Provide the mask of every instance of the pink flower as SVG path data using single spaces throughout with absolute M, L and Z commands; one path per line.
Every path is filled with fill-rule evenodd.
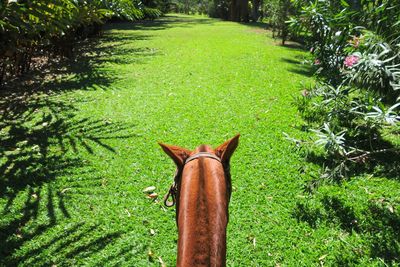
M 344 65 L 347 67 L 351 68 L 353 65 L 358 63 L 359 59 L 359 57 L 354 55 L 349 55 L 351 56 L 347 56 L 344 61 Z
M 320 65 L 321 63 L 322 62 L 318 59 L 315 59 L 314 64 L 315 65 Z
M 304 89 L 301 94 L 303 95 L 301 96 L 307 97 L 309 95 L 309 91 L 305 89 Z

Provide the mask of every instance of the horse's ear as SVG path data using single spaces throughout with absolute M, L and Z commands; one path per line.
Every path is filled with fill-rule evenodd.
M 190 150 L 176 146 L 159 143 L 159 144 L 167 155 L 169 155 L 173 160 L 177 166 L 179 168 L 183 166 L 185 161 L 189 156 L 191 152 Z
M 240 134 L 237 134 L 237 135 L 223 143 L 222 145 L 218 146 L 215 150 L 216 155 L 222 159 L 220 160 L 224 163 L 229 163 L 229 161 L 231 157 L 238 145 Z

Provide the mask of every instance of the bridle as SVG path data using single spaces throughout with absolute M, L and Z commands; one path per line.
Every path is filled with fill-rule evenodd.
M 194 160 L 198 159 L 202 157 L 204 158 L 208 158 L 216 160 L 222 164 L 221 159 L 217 156 L 214 154 L 207 152 L 199 152 L 195 154 L 186 159 L 182 167 L 178 168 L 175 175 L 174 180 L 169 190 L 165 196 L 164 197 L 164 202 L 165 206 L 170 207 L 174 206 L 176 202 L 176 197 L 178 189 L 178 180 L 181 178 L 183 170 L 185 166 L 185 165 Z M 167 200 L 171 197 L 172 201 Z M 226 171 L 225 167 L 223 171 Z M 229 164 L 228 167 L 229 169 Z

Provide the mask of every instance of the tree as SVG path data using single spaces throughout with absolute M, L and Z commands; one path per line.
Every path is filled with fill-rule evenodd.
M 261 15 L 260 8 L 262 5 L 262 0 L 252 0 L 251 18 L 253 22 L 257 22 L 260 19 Z
M 102 24 L 110 18 L 117 18 L 131 21 L 148 17 L 154 18 L 162 14 L 157 8 L 148 8 L 139 1 L 125 0 L 110 0 L 106 1 L 100 0 L 83 1 L 69 0 L 18 0 L 10 1 L 0 0 L 0 83 L 7 78 L 23 74 L 30 69 L 33 56 L 39 53 L 49 57 L 59 56 L 64 57 L 71 57 L 74 44 L 80 39 L 99 33 Z
M 248 22 L 249 20 L 249 15 L 248 0 L 231 0 L 230 11 L 230 20 L 239 22 L 243 21 L 244 22 Z
M 273 36 L 278 36 L 282 38 L 282 44 L 284 44 L 288 37 L 289 32 L 288 27 L 287 21 L 289 20 L 289 16 L 293 13 L 294 9 L 292 5 L 290 0 L 270 0 L 266 2 L 265 7 L 270 25 L 272 26 Z

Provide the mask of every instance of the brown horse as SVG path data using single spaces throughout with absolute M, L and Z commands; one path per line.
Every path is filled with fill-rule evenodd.
M 229 169 L 229 165 L 230 159 L 238 144 L 239 135 L 236 136 L 214 149 L 206 145 L 201 145 L 193 151 L 175 146 L 160 144 L 163 149 L 174 161 L 177 166 L 177 172 L 175 177 L 175 181 L 165 199 L 166 206 L 171 206 L 176 202 L 176 218 L 178 230 L 178 249 L 177 266 L 226 266 L 226 229 L 228 221 L 228 208 L 231 192 L 231 181 Z M 174 201 L 167 202 L 170 195 Z

